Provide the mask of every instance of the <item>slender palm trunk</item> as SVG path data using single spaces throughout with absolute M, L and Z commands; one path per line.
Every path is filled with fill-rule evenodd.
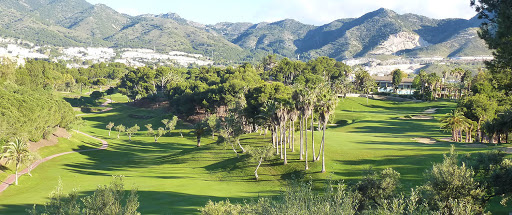
M 271 131 L 272 135 L 271 133 L 272 137 L 272 143 L 274 148 L 276 148 L 276 144 L 277 140 L 275 127 L 273 127 Z
M 314 122 L 313 112 L 311 112 L 311 129 L 312 145 L 313 161 L 313 162 L 317 161 L 315 159 L 315 150 L 314 135 L 314 125 L 313 120 Z
M 326 127 L 326 123 L 324 123 L 323 128 L 323 132 L 321 149 L 322 157 L 322 173 L 325 173 L 326 172 L 325 165 L 325 152 L 324 154 L 325 148 L 325 135 Z
M 295 126 L 295 121 L 293 121 L 291 127 L 291 133 L 292 141 L 291 139 L 292 145 L 292 152 L 295 152 L 295 129 L 294 124 Z
M 111 135 L 111 129 L 109 129 L 109 138 Z
M 19 163 L 16 163 L 15 178 L 15 185 L 18 185 L 18 175 Z
M 281 133 L 280 134 L 281 138 L 280 143 L 280 158 L 283 159 L 284 159 L 283 148 L 283 143 L 285 142 L 285 138 L 286 134 L 285 133 L 285 128 L 284 130 L 283 126 L 281 126 L 280 131 Z
M 280 153 L 280 149 L 279 151 L 280 144 L 279 146 L 280 142 L 281 136 L 279 131 L 280 125 L 279 128 L 276 126 L 276 155 L 279 155 Z
M 285 141 L 284 142 L 284 150 L 283 148 L 284 154 L 284 164 L 285 166 L 288 162 L 287 161 L 287 147 L 286 145 L 287 141 L 286 130 L 287 130 L 285 125 L 284 133 L 284 137 Z M 288 139 L 289 141 L 289 138 Z
M 117 139 L 121 138 L 120 137 L 120 133 L 117 134 Z
M 301 113 L 300 122 L 300 160 L 303 160 L 303 155 L 304 151 L 303 146 L 304 142 L 303 133 L 304 135 L 303 128 L 303 122 L 304 118 L 302 114 Z
M 129 141 L 131 141 L 131 135 L 127 135 L 129 136 Z
M 291 138 L 291 132 L 292 134 L 291 130 L 292 124 L 291 126 L 292 121 L 290 119 L 290 126 L 288 128 L 288 149 L 292 149 Z
M 199 136 L 197 136 L 197 147 L 200 147 L 201 145 L 201 137 Z
M 307 115 L 304 120 L 305 120 L 305 126 L 306 128 L 304 130 L 304 137 L 305 145 L 304 143 L 305 155 L 305 170 L 308 170 L 309 169 L 308 162 L 308 154 L 307 137 L 307 117 L 308 119 Z

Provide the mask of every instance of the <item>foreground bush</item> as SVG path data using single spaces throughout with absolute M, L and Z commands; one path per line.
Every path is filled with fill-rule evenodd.
M 75 190 L 68 194 L 63 194 L 62 182 L 60 181 L 55 191 L 52 192 L 49 197 L 50 199 L 44 206 L 41 210 L 34 205 L 33 209 L 27 212 L 32 215 L 63 215 L 86 214 L 130 215 L 138 215 L 137 209 L 139 205 L 138 197 L 136 189 L 132 189 L 126 197 L 126 192 L 124 189 L 123 176 L 115 176 L 109 185 L 99 186 L 93 194 L 82 198 L 78 198 L 78 192 Z

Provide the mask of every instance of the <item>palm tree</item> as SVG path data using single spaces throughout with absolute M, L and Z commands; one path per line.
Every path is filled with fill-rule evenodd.
M 322 173 L 326 173 L 325 166 L 325 136 L 326 126 L 329 120 L 329 117 L 333 114 L 335 109 L 338 102 L 338 98 L 336 94 L 330 89 L 328 85 L 324 85 L 324 86 L 320 88 L 320 92 L 318 96 L 318 104 L 319 120 L 321 121 L 323 128 L 323 133 L 322 137 L 321 150 L 318 155 L 317 159 L 318 161 L 321 152 L 322 155 Z
M 201 147 L 201 139 L 207 128 L 207 122 L 206 124 L 205 120 L 203 120 L 199 122 L 194 124 L 193 128 L 195 132 L 197 141 L 197 147 Z
M 109 128 L 109 137 L 111 135 L 111 131 L 114 126 L 114 123 L 110 122 L 109 122 L 106 127 L 108 130 Z
M 131 138 L 133 134 L 137 133 L 140 129 L 140 128 L 136 123 L 134 126 L 127 129 L 125 130 L 127 131 L 125 131 L 129 138 L 129 141 L 131 141 Z
M 295 110 L 296 108 L 298 115 L 299 113 L 300 127 L 300 153 L 299 151 L 300 160 L 303 160 L 304 150 L 304 126 L 305 128 L 304 120 L 305 116 L 304 111 L 305 102 L 306 92 L 303 87 L 303 86 L 299 85 L 295 85 L 295 90 L 292 96 L 292 98 L 295 104 Z
M 15 163 L 15 185 L 18 185 L 18 171 L 20 166 L 30 160 L 30 151 L 28 150 L 28 146 L 25 141 L 20 138 L 16 138 L 14 142 L 9 142 L 8 145 L 3 147 L 6 151 L 6 152 L 2 154 L 2 159 L 6 158 L 6 164 L 13 162 Z
M 115 130 L 118 131 L 117 137 L 119 140 L 120 136 L 121 133 L 126 131 L 126 127 L 125 126 L 121 124 L 122 125 L 115 126 Z
M 284 104 L 280 104 L 280 106 L 278 110 L 277 111 L 279 121 L 280 139 L 279 144 L 280 142 L 281 151 L 280 156 L 281 154 L 281 159 L 284 159 L 284 164 L 287 164 L 286 147 L 286 123 L 288 120 L 288 107 Z
M 303 111 L 304 111 L 303 115 L 305 116 L 305 127 L 306 127 L 304 132 L 305 140 L 305 170 L 309 169 L 307 161 L 308 159 L 307 136 L 307 125 L 308 117 L 311 116 L 311 131 L 312 143 L 313 155 L 314 153 L 314 130 L 313 119 L 314 121 L 313 112 L 316 98 L 316 94 L 315 90 L 307 89 L 306 88 L 306 93 L 304 102 L 304 106 Z
M 456 141 L 454 142 L 458 142 L 460 141 L 462 137 L 459 140 L 460 133 L 462 130 L 468 126 L 467 118 L 464 116 L 462 112 L 455 110 L 453 112 L 446 114 L 446 116 L 441 121 L 443 124 L 442 128 L 451 131 L 452 135 L 452 140 Z

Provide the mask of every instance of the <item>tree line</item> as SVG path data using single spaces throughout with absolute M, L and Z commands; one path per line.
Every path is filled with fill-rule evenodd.
M 471 5 L 474 6 L 479 14 L 479 18 L 483 20 L 480 30 L 479 35 L 488 45 L 491 50 L 493 50 L 494 59 L 486 63 L 487 70 L 480 71 L 473 79 L 469 78 L 467 74 L 459 71 L 459 77 L 466 80 L 465 89 L 461 89 L 460 94 L 465 94 L 467 95 L 458 102 L 457 108 L 443 119 L 444 128 L 452 133 L 452 140 L 460 142 L 477 142 L 498 143 L 509 142 L 509 135 L 512 130 L 512 121 L 511 117 L 512 105 L 512 83 L 511 79 L 512 73 L 512 53 L 508 47 L 512 47 L 510 39 L 512 32 L 508 27 L 512 21 L 510 8 L 511 4 L 510 1 L 471 0 Z

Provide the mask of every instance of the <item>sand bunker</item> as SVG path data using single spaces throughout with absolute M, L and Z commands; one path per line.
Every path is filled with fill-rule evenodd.
M 423 114 L 435 114 L 438 109 L 439 108 L 432 108 L 430 109 L 429 109 L 423 112 Z
M 438 142 L 434 139 L 430 138 L 413 138 L 412 140 L 416 141 L 416 142 L 429 145 L 435 144 Z

